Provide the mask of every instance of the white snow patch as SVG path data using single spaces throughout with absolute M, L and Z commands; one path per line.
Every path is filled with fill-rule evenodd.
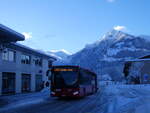
M 138 49 L 132 46 L 130 47 L 125 47 L 121 48 L 120 44 L 118 48 L 109 48 L 107 51 L 107 55 L 109 56 L 113 56 L 118 54 L 119 52 L 124 51 L 132 51 L 130 52 L 139 51 L 149 51 L 146 49 Z
M 43 102 L 45 102 L 45 99 L 50 98 L 50 88 L 47 87 L 45 88 L 40 92 L 27 94 L 23 94 L 8 96 L 4 97 L 6 101 L 7 99 L 8 101 L 9 102 L 7 106 L 6 106 L 1 109 L 0 108 L 0 112 L 2 110 L 6 110 L 20 107 L 30 105 L 37 104 Z
M 107 81 L 111 81 L 112 79 L 110 75 L 108 74 L 104 74 L 106 75 L 101 75 L 101 80 Z
M 62 50 L 50 50 L 50 52 L 55 53 L 62 52 L 68 55 L 72 55 L 73 54 L 64 49 L 60 49 Z
M 41 91 L 41 95 L 50 95 L 50 90 L 51 92 L 50 87 L 46 87 Z
M 119 42 L 121 43 L 117 43 L 116 46 L 119 48 L 123 47 L 121 46 L 124 45 L 124 42 Z
M 52 53 L 50 54 L 48 55 L 50 55 L 56 58 L 56 59 L 60 59 L 61 61 L 62 58 Z
M 136 113 L 149 113 L 150 109 L 150 103 L 149 105 L 150 97 L 150 85 L 107 85 L 105 88 L 104 95 L 106 95 L 107 99 L 108 100 L 104 99 L 103 101 L 108 102 L 105 109 L 107 109 L 108 113 L 131 113 L 129 112 Z
M 118 55 L 116 54 L 120 52 L 121 50 L 122 52 L 122 49 L 114 48 L 109 48 L 107 51 L 107 55 L 109 56 Z
M 99 61 L 106 61 L 111 62 L 120 60 L 121 59 L 117 59 L 113 57 L 110 57 L 104 56 L 104 58 Z

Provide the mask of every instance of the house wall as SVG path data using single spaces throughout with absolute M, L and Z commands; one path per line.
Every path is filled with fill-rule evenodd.
M 141 83 L 146 84 L 150 84 L 150 61 L 146 61 L 145 63 L 144 61 L 144 64 L 141 70 Z
M 33 92 L 35 91 L 36 87 L 36 75 L 41 75 L 42 77 L 42 81 L 45 81 L 45 83 L 47 79 L 46 74 L 47 69 L 48 71 L 48 63 L 49 59 L 54 60 L 53 58 L 47 55 L 45 55 L 37 51 L 30 48 L 24 46 L 20 44 L 14 43 L 10 43 L 13 42 L 20 41 L 25 39 L 25 37 L 21 34 L 17 32 L 12 30 L 1 24 L 0 25 L 0 29 L 2 29 L 0 32 L 0 95 L 2 95 L 2 93 L 3 89 L 7 89 L 2 86 L 10 86 L 8 89 L 11 88 L 14 90 L 14 87 L 15 87 L 15 93 L 21 93 L 23 84 L 22 86 L 23 79 L 22 81 L 23 75 L 30 75 L 30 91 Z M 10 49 L 16 52 L 15 59 L 17 60 L 13 61 L 6 61 L 2 59 L 2 53 L 4 48 L 3 48 L 5 45 L 5 48 Z M 21 58 L 22 54 L 26 54 L 30 56 L 31 58 L 31 64 L 22 64 L 21 62 Z M 42 65 L 43 66 L 36 66 L 34 61 L 35 57 L 38 57 L 42 59 L 43 60 Z M 7 83 L 14 85 L 6 85 Z M 26 76 L 24 81 L 26 82 Z M 10 83 L 9 82 L 8 82 L 10 78 Z M 14 86 L 13 88 L 11 86 Z M 5 82 L 5 85 L 3 85 L 4 84 Z M 5 77 L 4 75 L 5 73 Z M 15 83 L 15 85 L 13 84 Z
M 37 74 L 42 76 L 42 81 L 46 81 L 45 82 L 48 80 L 46 76 L 46 72 L 48 69 L 48 60 L 50 60 L 44 57 L 45 56 L 41 57 L 42 59 L 42 66 L 36 66 L 34 63 L 34 58 L 38 56 L 36 56 L 31 54 L 27 54 L 31 57 L 31 64 L 22 64 L 21 61 L 21 55 L 24 54 L 22 51 L 12 50 L 16 52 L 16 60 L 15 62 L 7 61 L 2 60 L 2 51 L 0 51 L 0 96 L 2 93 L 2 82 L 3 84 L 2 77 L 2 73 L 5 72 L 15 73 L 15 93 L 21 93 L 22 91 L 22 74 L 30 74 L 31 76 L 31 84 L 30 82 L 31 86 L 30 85 L 31 89 L 31 92 L 34 92 L 36 87 L 36 76 Z M 11 49 L 10 47 L 9 49 Z
M 150 60 L 143 60 L 139 61 L 134 61 L 130 63 L 132 64 L 129 68 L 129 73 L 127 77 L 127 78 L 129 84 L 133 84 L 138 81 L 136 80 L 140 81 L 137 83 L 144 84 L 150 84 Z

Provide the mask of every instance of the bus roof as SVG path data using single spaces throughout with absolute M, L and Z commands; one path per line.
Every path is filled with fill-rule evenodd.
M 84 70 L 91 73 L 96 76 L 96 73 L 91 71 L 91 70 L 83 68 L 79 66 L 69 65 L 61 65 L 59 66 L 53 66 L 52 69 L 57 68 L 66 68 L 66 67 L 68 68 L 72 68 Z
M 51 68 L 63 68 L 67 67 L 74 68 L 79 68 L 79 66 L 67 65 L 60 65 L 58 66 L 54 66 Z

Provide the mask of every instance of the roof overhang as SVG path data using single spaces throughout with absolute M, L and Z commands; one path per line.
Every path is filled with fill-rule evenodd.
M 25 40 L 25 39 L 24 35 L 21 34 L 5 26 L 1 24 L 0 25 L 0 42 L 8 43 L 11 42 L 21 41 Z

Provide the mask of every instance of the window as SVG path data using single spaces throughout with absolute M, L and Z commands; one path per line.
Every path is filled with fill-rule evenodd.
M 2 54 L 2 59 L 4 60 L 8 60 L 8 52 L 4 51 Z
M 35 65 L 40 66 L 42 66 L 42 59 L 37 57 L 34 59 Z
M 15 57 L 14 59 L 15 55 L 15 53 L 13 51 L 9 51 L 8 54 L 9 54 L 8 57 L 9 61 L 14 61 Z
M 11 50 L 6 50 L 8 51 L 4 51 L 2 54 L 2 59 L 8 61 L 15 61 L 15 57 L 16 53 L 15 52 Z
M 30 56 L 26 55 L 22 55 L 21 58 L 21 63 L 24 64 L 30 64 L 31 60 Z
M 92 77 L 91 73 L 88 72 L 83 70 L 80 70 L 80 84 L 85 85 L 90 85 L 92 81 Z

